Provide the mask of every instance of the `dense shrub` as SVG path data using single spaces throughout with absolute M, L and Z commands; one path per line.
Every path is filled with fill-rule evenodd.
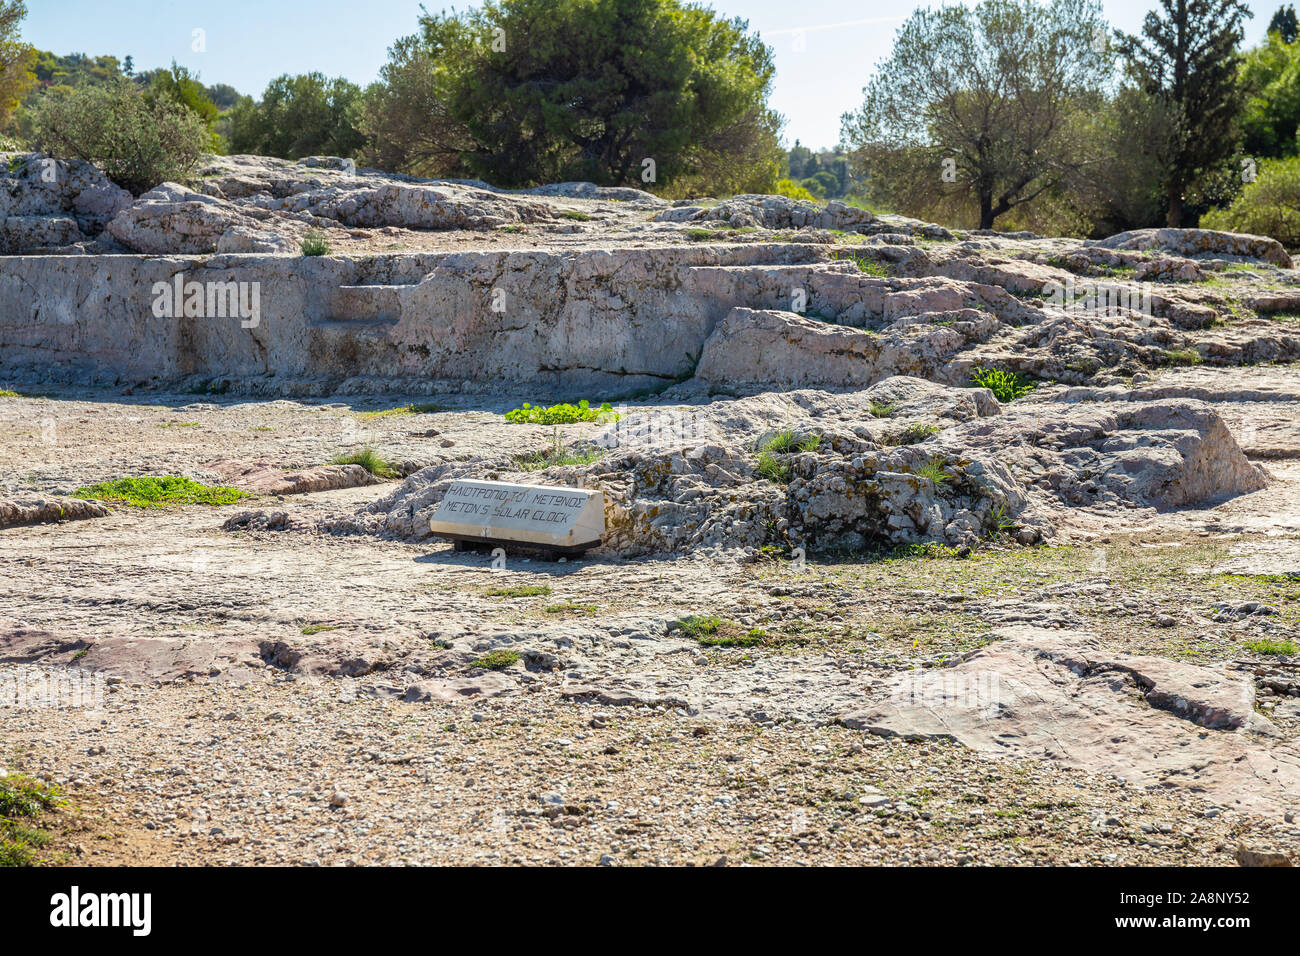
M 775 189 L 775 194 L 801 200 L 815 201 L 817 197 L 801 184 L 790 179 L 782 179 L 777 182 Z
M 86 160 L 97 164 L 112 180 L 137 195 L 167 181 L 180 181 L 189 178 L 210 141 L 208 128 L 198 115 L 167 97 L 150 97 L 130 82 L 120 81 L 102 86 L 82 86 L 68 93 L 51 93 L 43 96 L 34 109 L 34 139 L 39 149 L 56 158 Z
M 502 187 L 574 180 L 707 195 L 770 190 L 781 172 L 780 119 L 766 104 L 775 72 L 772 52 L 742 19 L 728 20 L 708 8 L 671 0 L 489 0 L 474 10 L 421 15 L 418 33 L 396 41 L 378 82 L 365 92 L 361 128 L 371 141 L 366 161 L 388 170 L 424 175 L 482 178 Z
M 362 94 L 361 88 L 343 78 L 327 79 L 323 73 L 313 72 L 297 76 L 283 75 L 271 81 L 259 102 L 244 96 L 230 110 L 230 150 L 236 153 L 252 153 L 294 159 L 312 155 L 355 156 L 366 140 L 354 125 Z
M 1204 228 L 1271 236 L 1290 248 L 1300 247 L 1300 156 L 1281 160 L 1265 161 L 1260 167 L 1256 181 L 1246 185 L 1239 197 L 1228 207 L 1207 213 L 1200 222 Z

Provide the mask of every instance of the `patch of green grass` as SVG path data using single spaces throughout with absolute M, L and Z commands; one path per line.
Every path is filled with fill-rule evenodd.
M 373 420 L 387 417 L 434 413 L 447 410 L 446 406 L 433 403 L 413 403 L 392 408 L 372 411 L 356 412 L 357 417 L 362 420 Z
M 881 403 L 872 401 L 869 406 L 869 411 L 873 418 L 881 419 L 891 417 L 898 409 L 898 403 Z
M 524 456 L 516 456 L 515 461 L 522 471 L 534 471 L 556 466 L 592 464 L 604 457 L 605 452 L 595 446 L 579 451 L 554 448 Z
M 792 429 L 782 429 L 769 436 L 759 447 L 758 451 L 767 451 L 778 454 L 792 453 L 796 451 L 809 452 L 816 451 L 820 446 L 822 435 L 815 433 L 801 436 Z
M 777 484 L 788 484 L 791 476 L 791 470 L 789 464 L 780 459 L 775 453 L 766 450 L 759 453 L 756 471 L 760 477 Z
M 24 822 L 66 805 L 59 788 L 21 775 L 0 776 L 0 867 L 33 866 L 43 862 L 35 851 L 48 843 L 50 839 L 47 834 Z
M 566 602 L 561 604 L 548 605 L 542 609 L 545 614 L 562 614 L 589 615 L 598 612 L 598 606 L 593 604 L 579 604 L 572 602 Z
M 1203 364 L 1204 358 L 1200 353 L 1192 349 L 1170 349 L 1163 352 L 1165 363 L 1172 366 L 1186 366 Z
M 853 262 L 862 273 L 880 278 L 890 278 L 893 274 L 887 266 L 877 260 L 862 256 L 832 254 L 832 259 L 848 260 Z
M 724 622 L 721 618 L 714 616 L 694 615 L 679 621 L 678 628 L 685 636 L 698 639 L 705 636 L 713 635 L 720 629 Z
M 525 597 L 546 596 L 552 594 L 552 588 L 548 585 L 517 585 L 490 589 L 485 592 L 487 596 L 512 598 Z
M 931 480 L 936 486 L 944 484 L 950 480 L 952 476 L 948 473 L 946 460 L 936 457 L 914 468 L 913 473 L 920 477 Z
M 572 209 L 561 211 L 561 218 L 576 221 L 592 221 L 595 217 L 581 211 Z
M 699 228 L 693 228 L 685 230 L 685 236 L 692 241 L 706 241 L 715 238 L 716 234 L 714 230 Z
M 300 633 L 308 636 L 324 632 L 333 631 L 338 629 L 338 625 L 326 623 L 315 623 L 311 624 L 305 624 L 300 627 Z
M 514 665 L 520 660 L 520 654 L 514 651 L 506 650 L 500 650 L 491 652 L 471 662 L 471 666 L 489 670 L 502 670 Z
M 1001 502 L 993 509 L 990 518 L 994 534 L 1001 534 L 1009 532 L 1017 526 L 1017 522 L 1010 516 L 1006 502 Z
M 566 449 L 560 437 L 558 426 L 553 426 L 552 444 L 548 449 L 527 455 L 515 456 L 514 460 L 521 470 L 526 471 L 540 470 L 554 466 L 590 464 L 604 457 L 604 450 L 593 445 L 580 449 Z
M 399 476 L 396 468 L 387 460 L 370 448 L 361 448 L 351 452 L 337 455 L 331 460 L 331 464 L 342 465 L 353 464 L 360 465 L 376 477 L 390 479 Z
M 914 445 L 924 441 L 937 433 L 941 430 L 939 425 L 917 422 L 898 431 L 890 432 L 883 436 L 882 443 L 887 446 L 893 447 Z
M 50 836 L 46 833 L 17 821 L 0 819 L 0 867 L 8 868 L 37 866 L 43 862 L 39 854 L 33 852 L 50 843 Z
M 0 398 L 17 398 L 21 397 L 18 392 L 8 389 L 0 388 Z
M 1037 388 L 1037 383 L 1023 373 L 991 368 L 977 367 L 971 371 L 971 387 L 981 387 L 989 389 L 1000 402 L 1005 404 L 1022 397 Z
M 521 408 L 512 410 L 505 413 L 506 420 L 513 423 L 556 425 L 595 421 L 606 422 L 617 422 L 622 416 L 613 411 L 609 402 L 604 402 L 597 408 L 592 408 L 589 401 L 584 399 L 577 404 L 563 403 L 548 407 L 534 406 L 529 403 L 524 403 Z
M 860 258 L 855 261 L 862 273 L 882 278 L 887 278 L 891 277 L 892 273 L 886 266 L 879 262 Z
M 308 229 L 300 242 L 300 249 L 303 256 L 312 257 L 328 255 L 330 251 L 330 246 L 325 233 L 318 229 Z
M 953 547 L 934 542 L 923 542 L 900 545 L 893 549 L 886 560 L 912 560 L 916 559 L 927 560 L 952 559 L 959 557 L 958 549 Z
M 1297 653 L 1297 646 L 1292 640 L 1276 640 L 1268 638 L 1246 640 L 1243 645 L 1249 650 L 1255 653 L 1269 655 L 1291 656 Z
M 0 817 L 12 818 L 17 817 L 33 818 L 44 812 L 64 805 L 61 792 L 58 787 L 18 774 L 11 774 L 6 776 L 0 776 Z
M 180 476 L 144 476 L 121 478 L 75 489 L 74 497 L 132 505 L 138 507 L 156 507 L 175 504 L 193 504 L 222 505 L 234 503 L 251 495 L 233 487 L 208 486 Z
M 678 622 L 678 629 L 686 636 L 694 639 L 702 645 L 713 647 L 750 647 L 762 644 L 768 635 L 759 628 L 746 629 L 730 621 L 714 616 L 692 616 Z
M 200 422 L 169 422 L 167 423 L 160 423 L 157 427 L 166 429 L 167 428 L 187 428 L 200 427 Z
M 791 475 L 790 465 L 779 456 L 796 452 L 814 452 L 821 446 L 822 436 L 816 432 L 801 436 L 792 429 L 781 429 L 771 435 L 758 446 L 758 455 L 757 472 L 760 477 L 778 484 L 787 484 Z

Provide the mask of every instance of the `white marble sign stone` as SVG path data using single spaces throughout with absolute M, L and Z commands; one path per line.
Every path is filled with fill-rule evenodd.
M 461 479 L 452 483 L 431 519 L 430 528 L 435 535 L 463 543 L 514 543 L 568 552 L 580 552 L 600 545 L 605 528 L 603 493 L 598 490 L 518 484 L 483 480 Z

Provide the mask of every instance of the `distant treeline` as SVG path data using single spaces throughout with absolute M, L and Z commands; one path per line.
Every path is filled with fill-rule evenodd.
M 957 226 L 1093 235 L 1152 225 L 1200 225 L 1271 234 L 1294 246 L 1300 242 L 1300 27 L 1292 4 L 1277 9 L 1262 45 L 1243 50 L 1244 22 L 1253 15 L 1240 0 L 1159 0 L 1134 36 L 1111 30 L 1097 0 L 982 0 L 978 4 L 918 8 L 898 30 L 891 55 L 868 80 L 860 109 L 844 115 L 839 146 L 818 152 L 779 144 L 783 119 L 767 105 L 775 70 L 772 51 L 746 23 L 679 0 L 490 0 L 471 12 L 422 13 L 412 34 L 395 39 L 378 80 L 366 87 L 319 73 L 279 76 L 255 99 L 225 84 L 207 85 L 181 65 L 136 72 L 131 57 L 57 55 L 23 46 L 17 32 L 25 10 L 21 0 L 0 0 L 0 127 L 11 143 L 92 159 L 138 189 L 162 174 L 173 175 L 202 150 L 253 153 L 291 158 L 322 154 L 349 156 L 365 166 L 422 176 L 483 179 L 506 188 L 569 180 L 638 186 L 672 197 L 775 191 L 807 199 L 838 199 Z M 127 122 L 174 154 L 126 155 L 113 127 Z

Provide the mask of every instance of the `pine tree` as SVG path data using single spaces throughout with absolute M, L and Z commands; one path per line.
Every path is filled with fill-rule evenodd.
M 1236 81 L 1240 43 L 1244 37 L 1243 20 L 1254 16 L 1241 0 L 1160 0 L 1160 10 L 1147 12 L 1140 37 L 1117 32 L 1118 46 L 1135 81 L 1162 105 L 1168 131 L 1158 146 L 1157 160 L 1164 171 L 1164 184 L 1167 203 L 1167 225 L 1178 229 L 1182 224 L 1182 205 L 1188 189 L 1200 183 L 1233 155 L 1241 139 L 1238 118 L 1244 104 L 1244 94 Z
M 1280 35 L 1284 43 L 1289 44 L 1294 43 L 1300 33 L 1300 24 L 1293 5 L 1289 4 L 1278 9 L 1273 16 L 1269 24 L 1267 32 L 1271 34 L 1276 32 Z

